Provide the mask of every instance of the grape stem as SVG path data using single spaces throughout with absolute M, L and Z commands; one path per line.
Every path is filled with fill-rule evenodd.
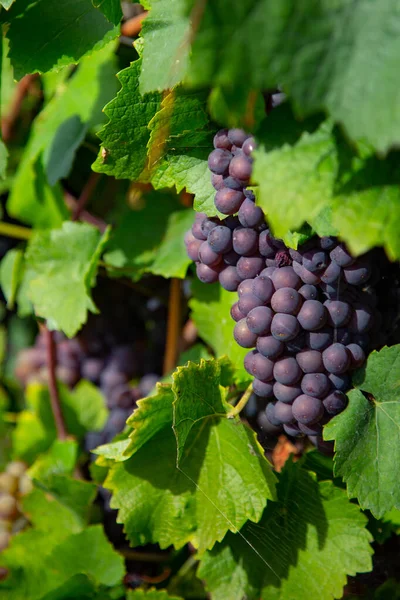
M 98 173 L 92 172 L 83 188 L 81 193 L 73 209 L 73 212 L 71 218 L 72 221 L 76 221 L 79 220 L 84 209 L 91 197 L 100 178 L 100 174 Z
M 86 222 L 94 226 L 102 233 L 104 232 L 108 225 L 100 218 L 93 215 L 86 210 L 81 208 L 79 213 L 78 213 L 80 221 Z M 79 201 L 74 198 L 68 191 L 64 191 L 64 199 L 67 207 L 75 213 L 77 209 Z
M 5 236 L 18 239 L 27 240 L 29 239 L 32 233 L 32 230 L 26 227 L 4 222 L 0 222 L 0 234 Z
M 48 384 L 51 408 L 53 413 L 58 439 L 63 440 L 67 439 L 67 432 L 62 412 L 60 398 L 56 378 L 56 369 L 57 363 L 56 348 L 53 331 L 50 331 L 46 325 L 42 325 L 46 346 L 46 354 L 48 370 Z
M 14 94 L 9 113 L 2 118 L 1 123 L 2 137 L 4 142 L 10 141 L 15 124 L 21 111 L 21 108 L 25 97 L 28 93 L 33 82 L 38 78 L 38 74 L 30 74 L 22 78 L 17 85 Z
M 227 418 L 233 418 L 239 414 L 246 405 L 252 394 L 253 393 L 252 384 L 250 384 L 239 401 L 227 414 Z
M 175 368 L 178 352 L 178 347 L 181 325 L 181 291 L 180 280 L 176 278 L 171 278 L 168 310 L 167 335 L 163 371 L 164 375 L 168 374 Z

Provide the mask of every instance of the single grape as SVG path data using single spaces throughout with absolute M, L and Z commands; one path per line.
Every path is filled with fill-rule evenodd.
M 225 253 L 223 255 L 223 260 L 226 265 L 231 266 L 236 266 L 238 261 L 240 258 L 240 256 L 232 250 Z
M 242 191 L 233 190 L 226 187 L 224 187 L 216 192 L 214 204 L 217 210 L 223 214 L 230 215 L 237 213 L 245 197 Z
M 257 314 L 258 324 L 260 321 L 260 317 L 263 323 L 265 319 L 267 314 L 271 313 L 271 316 L 268 316 L 269 322 L 272 320 L 272 312 L 269 308 L 261 306 L 261 300 L 251 293 L 247 293 L 240 296 L 238 302 L 239 309 L 243 314 L 247 316 L 253 309 L 258 308 L 262 308 L 267 310 L 265 311 L 258 311 Z M 248 325 L 249 326 L 251 322 L 247 321 Z M 258 333 L 258 331 L 254 331 L 254 333 Z M 249 327 L 250 331 L 253 328 Z
M 239 227 L 234 230 L 232 238 L 233 248 L 235 252 L 242 256 L 249 256 L 253 254 L 257 251 L 258 245 L 258 234 L 254 229 L 250 228 Z
M 292 408 L 294 418 L 300 423 L 306 425 L 310 425 L 315 423 L 321 419 L 324 413 L 324 407 L 321 401 L 317 398 L 303 394 L 294 400 Z
M 314 350 L 308 349 L 310 350 L 303 350 L 296 355 L 296 359 L 302 371 L 307 374 L 312 373 L 323 373 L 324 369 L 321 352 Z
M 301 388 L 303 393 L 307 395 L 319 398 L 325 397 L 329 391 L 330 387 L 330 382 L 327 376 L 323 373 L 309 373 L 304 375 L 301 381 Z
M 234 338 L 237 343 L 242 347 L 246 348 L 250 348 L 255 347 L 257 338 L 257 334 L 255 334 L 249 330 L 248 325 L 247 327 L 246 319 L 242 319 L 238 322 L 237 322 L 234 328 Z
M 268 307 L 264 306 L 257 306 L 250 310 L 247 315 L 246 322 L 249 330 L 254 334 L 263 336 L 269 333 L 274 315 L 272 310 Z M 239 301 L 239 309 L 241 305 L 240 302 L 243 297 Z
M 289 424 L 284 424 L 283 427 L 284 430 L 287 435 L 293 437 L 300 437 L 302 436 L 302 432 L 300 431 L 299 426 L 295 423 L 294 422 Z
M 330 256 L 331 260 L 337 263 L 341 267 L 348 267 L 354 263 L 354 259 L 353 258 L 343 245 L 344 244 L 339 244 L 330 252 Z
M 203 241 L 207 240 L 207 236 L 203 233 L 201 225 L 202 225 L 202 220 L 197 219 L 193 224 L 191 229 L 192 233 L 195 238 L 195 239 Z M 203 219 L 204 220 L 205 216 Z
M 269 402 L 265 410 L 265 413 L 269 422 L 273 425 L 277 426 L 281 425 L 281 421 L 275 416 L 275 407 L 276 403 L 270 402 Z
M 230 310 L 230 314 L 233 320 L 237 322 L 240 320 L 245 318 L 245 315 L 242 314 L 238 306 L 238 302 L 237 302 L 233 304 Z
M 214 283 L 218 280 L 219 272 L 204 264 L 200 263 L 196 265 L 196 271 L 198 279 L 204 283 Z
M 238 295 L 239 297 L 245 294 L 249 294 L 253 293 L 253 279 L 245 279 L 240 282 L 240 283 L 237 290 L 238 291 Z
M 297 289 L 301 286 L 301 282 L 300 278 L 296 274 L 291 266 L 286 266 L 275 270 L 271 278 L 275 288 L 277 290 L 285 287 Z
M 303 283 L 311 285 L 318 285 L 320 282 L 320 277 L 316 274 L 309 271 L 301 264 L 300 265 L 297 261 L 293 261 L 292 266 L 295 272 Z
M 237 270 L 238 274 L 241 279 L 254 278 L 261 273 L 262 269 L 263 271 L 264 262 L 262 258 L 257 256 L 251 257 L 246 257 L 242 256 L 239 260 L 237 264 Z
M 278 313 L 282 313 L 296 315 L 299 311 L 301 306 L 302 300 L 301 296 L 295 289 L 287 287 L 283 287 L 278 289 L 273 295 L 271 299 L 271 306 L 274 311 Z
M 317 288 L 313 285 L 307 284 L 305 284 L 300 287 L 298 291 L 301 296 L 306 300 L 317 300 L 318 298 L 318 292 Z
M 306 300 L 303 304 L 297 316 L 297 318 L 302 328 L 307 331 L 316 331 L 322 328 L 325 324 L 327 320 L 328 314 L 326 309 L 323 304 L 316 300 Z
M 322 250 L 328 251 L 332 250 L 338 243 L 335 237 L 330 237 L 324 236 L 326 237 L 321 237 L 319 241 L 319 244 Z
M 320 276 L 322 282 L 329 284 L 336 282 L 340 277 L 341 275 L 341 267 L 336 263 L 332 261 L 323 272 Z
M 204 242 L 196 239 L 192 242 L 188 242 L 190 243 L 186 246 L 186 251 L 189 258 L 194 261 L 198 261 L 199 259 L 199 251 L 201 246 Z
M 357 261 L 352 265 L 344 269 L 344 277 L 347 282 L 351 285 L 357 286 L 364 285 L 368 280 L 371 274 L 371 267 L 365 262 Z
M 313 273 L 323 270 L 327 268 L 329 263 L 328 255 L 323 251 L 317 248 L 311 250 L 304 253 L 303 258 L 302 266 L 307 270 Z
M 272 320 L 271 327 L 271 334 L 278 340 L 286 342 L 292 340 L 296 337 L 299 332 L 300 328 L 299 323 L 296 318 L 292 315 L 285 314 L 281 313 L 276 313 Z
M 218 225 L 211 230 L 208 235 L 207 240 L 209 245 L 214 252 L 219 253 L 224 253 L 229 252 L 232 248 L 232 234 L 231 230 L 227 227 L 222 225 Z
M 326 326 L 317 331 L 313 332 L 308 332 L 306 335 L 306 342 L 309 348 L 313 350 L 323 350 L 332 344 L 333 338 L 333 333 L 330 327 Z
M 359 368 L 364 363 L 366 358 L 365 355 L 364 350 L 358 345 L 353 343 L 346 346 L 347 350 L 350 352 L 351 364 L 351 368 L 354 369 Z
M 350 365 L 351 361 L 351 357 L 350 353 L 344 345 L 338 343 L 334 343 L 324 350 L 322 354 L 323 363 L 326 370 L 330 373 L 337 374 L 341 374 L 347 371 Z
M 229 166 L 229 172 L 230 176 L 243 181 L 247 181 L 250 179 L 252 171 L 252 165 L 251 161 L 247 155 L 242 152 L 238 152 L 231 160 Z
M 276 339 L 270 335 L 260 336 L 257 338 L 257 342 L 256 346 L 258 351 L 264 356 L 271 359 L 275 359 L 282 354 L 285 348 L 284 343 Z
M 260 254 L 266 258 L 271 258 L 272 260 L 275 256 L 277 249 L 273 244 L 271 236 L 268 229 L 266 229 L 260 233 L 259 238 L 259 250 Z
M 215 174 L 222 175 L 228 171 L 229 165 L 233 157 L 231 153 L 225 149 L 217 148 L 211 152 L 208 158 L 208 166 L 211 172 Z
M 241 279 L 238 277 L 236 267 L 234 266 L 227 266 L 220 272 L 218 278 L 221 285 L 225 290 L 230 291 L 236 291 Z
M 253 137 L 249 137 L 243 142 L 242 147 L 242 151 L 248 156 L 250 156 L 256 147 L 256 143 Z
M 286 403 L 292 403 L 298 396 L 302 394 L 301 386 L 297 385 L 286 385 L 276 381 L 273 386 L 273 394 L 277 400 Z
M 226 129 L 222 129 L 216 133 L 213 140 L 214 148 L 230 149 L 232 145 L 232 143 L 228 137 L 228 130 Z
M 274 362 L 267 358 L 263 356 L 255 350 L 251 350 L 246 356 L 244 360 L 244 365 L 247 372 L 251 375 L 262 381 L 268 382 L 272 380 L 273 378 Z
M 220 175 L 213 173 L 211 177 L 211 181 L 212 185 L 216 191 L 224 187 L 224 179 L 223 175 Z
M 233 128 L 228 131 L 228 138 L 232 144 L 238 147 L 242 147 L 243 144 L 249 136 L 246 132 L 241 129 L 237 128 Z
M 302 372 L 295 358 L 293 357 L 284 357 L 278 359 L 275 364 L 273 371 L 273 375 L 276 381 L 285 385 L 293 385 L 297 383 L 300 379 L 302 375 Z
M 213 267 L 219 264 L 222 260 L 222 256 L 214 251 L 208 243 L 207 241 L 202 242 L 198 252 L 198 258 L 202 263 L 207 265 Z
M 246 197 L 245 199 L 240 207 L 238 214 L 239 221 L 243 227 L 255 227 L 260 224 L 264 220 L 264 216 L 263 212 L 261 208 L 255 205 L 254 201 Z
M 278 401 L 275 405 L 274 410 L 274 417 L 278 420 L 283 424 L 287 424 L 292 423 L 294 419 L 292 411 L 292 405 Z
M 268 303 L 270 302 L 275 290 L 272 281 L 269 277 L 265 277 L 261 275 L 252 280 L 252 293 L 259 298 L 262 303 Z
M 257 378 L 253 380 L 252 386 L 255 394 L 260 397 L 263 398 L 268 398 L 273 397 L 273 387 L 272 383 L 268 382 L 262 381 Z
M 337 300 L 328 300 L 323 303 L 328 312 L 328 322 L 331 326 L 336 327 L 342 327 L 350 320 L 352 313 L 351 307 L 348 303 Z
M 330 394 L 323 400 L 323 404 L 328 414 L 333 416 L 338 414 L 343 411 L 346 407 L 347 403 L 347 399 L 346 395 L 342 392 L 336 390 Z
M 355 304 L 353 307 L 353 313 L 348 325 L 349 329 L 352 333 L 362 334 L 367 332 L 371 328 L 373 324 L 374 316 L 371 308 L 365 305 Z

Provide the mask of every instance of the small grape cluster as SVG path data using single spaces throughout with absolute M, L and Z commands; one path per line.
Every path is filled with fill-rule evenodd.
M 24 463 L 17 461 L 8 463 L 4 472 L 0 473 L 0 552 L 8 546 L 12 535 L 24 528 L 28 522 L 22 513 L 20 505 L 20 498 L 32 490 L 32 483 L 26 472 L 27 467 Z
M 296 250 L 286 247 L 283 241 L 273 237 L 268 227 L 262 210 L 256 206 L 253 194 L 245 189 L 251 175 L 251 152 L 255 145 L 253 138 L 237 130 L 223 130 L 214 137 L 215 150 L 210 154 L 209 163 L 213 184 L 217 189 L 215 206 L 229 216 L 222 220 L 198 213 L 191 231 L 186 234 L 185 241 L 189 257 L 196 262 L 197 276 L 205 283 L 219 282 L 228 291 L 238 291 L 238 301 L 232 306 L 231 315 L 235 322 L 234 337 L 240 346 L 251 349 L 245 359 L 245 369 L 254 377 L 253 388 L 256 395 L 268 402 L 263 419 L 274 428 L 282 428 L 291 436 L 308 435 L 315 443 L 319 443 L 323 425 L 333 416 L 343 411 L 347 403 L 346 392 L 350 387 L 349 371 L 363 365 L 366 350 L 371 346 L 370 331 L 379 329 L 379 314 L 376 308 L 376 297 L 373 285 L 373 269 L 367 257 L 354 259 L 343 244 L 333 237 L 313 237 Z M 241 189 L 233 189 L 240 176 Z M 230 198 L 229 202 L 219 200 L 221 190 L 223 198 Z M 236 169 L 236 158 L 242 170 Z M 235 190 L 235 196 L 224 190 Z

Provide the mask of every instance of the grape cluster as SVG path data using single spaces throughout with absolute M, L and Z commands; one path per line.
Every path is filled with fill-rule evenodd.
M 235 322 L 234 337 L 239 346 L 250 349 L 245 359 L 245 369 L 254 377 L 253 388 L 256 395 L 268 402 L 261 420 L 277 430 L 282 428 L 291 436 L 308 435 L 313 442 L 320 444 L 322 427 L 330 418 L 343 410 L 347 402 L 346 392 L 350 387 L 350 371 L 363 365 L 366 352 L 371 345 L 370 333 L 379 330 L 379 316 L 373 284 L 376 277 L 368 257 L 354 259 L 343 244 L 333 237 L 313 237 L 297 250 L 286 247 L 283 241 L 273 237 L 265 221 L 263 212 L 256 206 L 253 194 L 245 189 L 251 175 L 251 152 L 255 145 L 253 138 L 238 130 L 222 130 L 214 138 L 215 149 L 210 155 L 209 162 L 213 184 L 217 191 L 215 204 L 219 211 L 230 215 L 225 219 L 209 218 L 201 212 L 197 214 L 191 231 L 186 234 L 185 241 L 189 257 L 196 262 L 197 276 L 205 283 L 219 282 L 227 291 L 238 291 L 238 301 L 231 307 L 231 315 Z
M 26 465 L 18 461 L 14 461 L 7 464 L 5 472 L 0 473 L 0 552 L 8 546 L 12 535 L 21 530 L 28 523 L 21 511 L 19 502 L 21 497 L 31 491 L 32 485 L 30 478 L 26 475 Z

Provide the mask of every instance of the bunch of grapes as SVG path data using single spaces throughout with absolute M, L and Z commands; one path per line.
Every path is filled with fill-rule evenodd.
M 370 335 L 379 332 L 379 314 L 376 308 L 376 295 L 372 285 L 377 280 L 368 257 L 354 259 L 343 244 L 333 237 L 313 237 L 297 250 L 287 248 L 283 241 L 273 237 L 266 223 L 262 210 L 256 206 L 253 194 L 245 188 L 251 176 L 251 152 L 255 146 L 253 138 L 238 130 L 222 130 L 214 138 L 215 149 L 210 155 L 209 164 L 216 193 L 215 204 L 219 211 L 231 215 L 222 221 L 199 213 L 185 239 L 188 254 L 196 263 L 197 276 L 205 283 L 219 282 L 226 290 L 238 292 L 238 301 L 232 306 L 231 315 L 235 322 L 234 337 L 240 346 L 250 349 L 244 361 L 246 370 L 254 377 L 253 388 L 256 395 L 267 403 L 262 421 L 293 436 L 307 435 L 315 443 L 320 444 L 323 424 L 346 408 L 346 393 L 352 384 L 348 373 L 364 364 L 366 351 L 371 347 Z
M 15 461 L 8 464 L 5 471 L 0 474 L 0 552 L 8 546 L 12 535 L 16 533 L 25 527 L 28 522 L 21 512 L 20 503 L 20 498 L 31 491 L 32 485 L 30 478 L 26 475 L 26 465 L 21 462 Z

